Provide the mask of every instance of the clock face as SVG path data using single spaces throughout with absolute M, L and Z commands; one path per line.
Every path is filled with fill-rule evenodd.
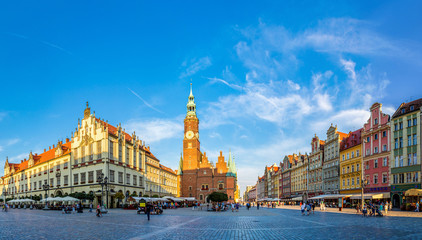
M 186 138 L 188 139 L 192 139 L 194 137 L 194 133 L 192 131 L 188 131 L 186 134 Z

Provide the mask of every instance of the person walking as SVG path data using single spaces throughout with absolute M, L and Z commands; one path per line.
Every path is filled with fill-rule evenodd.
M 415 212 L 419 212 L 419 201 L 418 203 L 417 201 L 416 206 Z
M 385 208 L 384 207 L 385 215 L 387 215 L 389 207 L 389 205 L 388 201 L 386 201 Z
M 315 208 L 315 202 L 313 202 L 312 205 L 312 214 L 314 214 Z
M 301 207 L 300 205 L 302 216 L 304 216 L 305 209 L 305 205 L 301 203 Z
M 364 202 L 362 211 L 363 217 L 366 217 L 367 211 L 367 206 Z
M 257 205 L 257 210 L 259 210 L 259 202 Z
M 99 204 L 97 205 L 96 214 L 97 217 L 102 217 L 101 208 Z
M 152 209 L 151 208 L 151 204 L 147 203 L 146 208 L 145 208 L 148 220 L 149 222 L 150 220 L 150 214 Z
M 93 205 L 94 204 L 90 203 L 90 208 L 89 212 L 91 212 L 92 214 Z

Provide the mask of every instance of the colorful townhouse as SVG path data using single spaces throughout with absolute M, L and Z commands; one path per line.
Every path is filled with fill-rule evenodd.
M 316 134 L 312 139 L 311 144 L 312 150 L 309 156 L 309 172 L 308 193 L 308 197 L 312 197 L 324 194 L 323 193 L 323 171 L 322 171 L 324 160 L 324 149 L 325 141 L 319 139 L 319 138 Z
M 370 109 L 370 117 L 363 127 L 362 137 L 363 141 L 362 145 L 363 147 L 362 151 L 363 157 L 363 174 L 366 184 L 364 192 L 368 194 L 383 194 L 383 199 L 390 199 L 390 164 L 390 155 L 391 149 L 390 116 L 382 112 L 382 104 L 378 103 L 374 103 Z
M 308 157 L 305 153 L 305 155 L 299 153 L 299 155 L 293 154 L 293 161 L 291 175 L 291 189 L 293 200 L 296 198 L 297 199 L 306 200 L 307 189 Z
M 391 125 L 391 147 L 390 162 L 391 176 L 390 180 L 391 188 L 391 200 L 394 207 L 400 207 L 405 199 L 405 191 L 413 188 L 420 189 L 421 187 L 421 133 L 421 116 L 422 98 L 408 103 L 402 103 L 393 115 L 390 123 Z
M 362 149 L 361 138 L 362 128 L 353 132 L 350 132 L 347 137 L 343 138 L 340 144 L 340 194 L 354 194 L 361 193 L 361 187 L 360 183 L 361 179 L 362 157 Z
M 291 171 L 293 159 L 293 156 L 291 155 L 286 155 L 283 160 L 282 163 L 282 188 L 281 196 L 280 198 L 284 200 L 289 199 L 291 196 Z
M 347 137 L 347 134 L 339 131 L 337 131 L 337 126 L 333 126 L 332 123 L 327 132 L 327 138 L 325 142 L 324 151 L 323 177 L 324 194 L 339 194 L 339 149 L 341 140 L 345 137 Z

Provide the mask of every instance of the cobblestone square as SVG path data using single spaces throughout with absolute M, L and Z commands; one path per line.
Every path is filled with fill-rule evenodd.
M 363 218 L 359 215 L 328 212 L 317 212 L 313 215 L 303 217 L 297 209 L 270 209 L 264 208 L 247 210 L 243 208 L 238 212 L 218 212 L 194 211 L 187 209 L 165 210 L 163 215 L 151 216 L 151 221 L 147 221 L 146 215 L 137 215 L 136 211 L 130 210 L 113 209 L 101 218 L 97 218 L 94 213 L 85 212 L 81 214 L 62 214 L 58 211 L 52 211 L 13 209 L 6 213 L 0 211 L 0 239 L 139 239 L 422 239 L 420 231 L 421 218 L 415 217 L 376 217 Z

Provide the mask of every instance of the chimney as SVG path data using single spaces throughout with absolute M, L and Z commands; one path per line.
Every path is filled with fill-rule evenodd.
M 51 150 L 51 146 L 49 146 L 49 150 Z
M 55 148 L 55 145 L 53 144 L 52 148 Z
M 69 142 L 69 138 L 66 138 L 66 143 L 68 143 Z
M 44 149 L 44 152 L 46 152 L 46 149 Z

